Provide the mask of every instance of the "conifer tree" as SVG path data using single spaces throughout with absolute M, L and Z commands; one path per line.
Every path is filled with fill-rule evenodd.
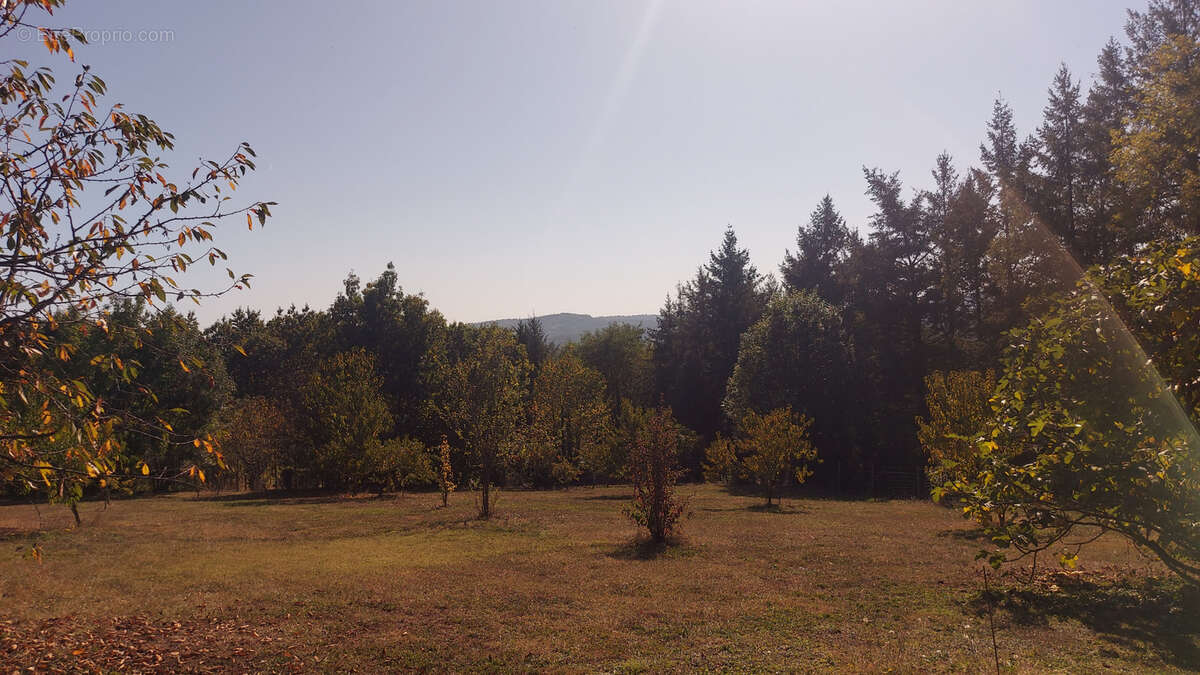
M 840 278 L 840 267 L 848 255 L 853 235 L 834 205 L 832 198 L 827 194 L 810 215 L 809 225 L 798 228 L 796 254 L 785 251 L 785 258 L 780 270 L 785 287 L 789 290 L 813 290 L 826 300 L 837 304 L 841 299 Z
M 541 320 L 536 317 L 532 317 L 518 321 L 515 330 L 517 341 L 525 347 L 528 360 L 536 373 L 546 361 L 554 352 L 554 345 L 550 343 L 547 337 Z
M 742 333 L 760 317 L 772 292 L 771 287 L 750 263 L 748 250 L 739 248 L 735 232 L 730 227 L 725 233 L 721 247 L 710 254 L 709 262 L 699 270 L 692 281 L 680 287 L 674 300 L 669 299 L 661 312 L 659 325 L 652 334 L 656 379 L 667 404 L 680 411 L 681 421 L 709 440 L 723 425 L 721 402 L 725 396 L 726 384 L 735 364 Z M 700 457 L 689 457 L 688 469 L 699 470 Z
M 1081 235 L 1078 222 L 1080 166 L 1082 162 L 1083 137 L 1082 130 L 1083 125 L 1080 86 L 1066 66 L 1061 65 L 1048 92 L 1048 102 L 1043 112 L 1044 120 L 1037 134 L 1037 164 L 1041 171 L 1038 176 L 1036 202 L 1037 214 L 1049 230 L 1060 238 L 1070 252 L 1085 263 L 1091 262 L 1089 253 L 1081 250 Z
M 1085 261 L 1105 263 L 1147 239 L 1144 230 L 1140 228 L 1142 208 L 1132 191 L 1125 189 L 1116 176 L 1116 169 L 1111 160 L 1114 149 L 1113 132 L 1123 128 L 1124 120 L 1132 110 L 1132 85 L 1121 47 L 1111 39 L 1103 49 L 1097 60 L 1098 72 L 1082 109 L 1079 212 L 1081 226 L 1080 249 Z

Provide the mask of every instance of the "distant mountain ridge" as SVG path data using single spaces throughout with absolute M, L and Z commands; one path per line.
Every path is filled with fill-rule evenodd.
M 540 321 L 549 341 L 561 345 L 577 341 L 584 333 L 597 331 L 613 324 L 629 324 L 649 330 L 657 326 L 658 316 L 654 314 L 595 316 L 572 313 L 557 313 L 537 317 Z M 512 329 L 522 320 L 513 318 L 479 322 L 473 325 L 493 324 Z

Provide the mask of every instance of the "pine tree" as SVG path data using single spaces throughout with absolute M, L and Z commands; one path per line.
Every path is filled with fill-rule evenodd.
M 1030 143 L 1019 144 L 1011 107 L 1002 99 L 997 99 L 994 103 L 992 116 L 987 125 L 987 143 L 980 146 L 981 158 L 995 183 L 995 202 L 997 222 L 996 236 L 989 254 L 989 289 L 994 302 L 992 322 L 999 329 L 993 331 L 998 338 L 999 332 L 1018 323 L 1024 296 L 1018 289 L 1023 288 L 1018 275 L 1021 268 L 1022 256 L 1021 247 L 1015 244 L 1026 234 L 1029 190 L 1028 185 L 1033 149 Z
M 988 280 L 987 254 L 999 228 L 996 210 L 993 204 L 996 189 L 987 173 L 978 169 L 972 169 L 960 185 L 948 207 L 945 226 L 946 230 L 941 246 L 952 251 L 952 268 L 961 302 L 960 309 L 971 316 L 970 338 L 973 344 L 970 351 L 977 353 L 986 351 L 991 347 L 985 328 L 986 293 Z M 969 349 L 964 345 L 959 345 L 963 350 Z
M 679 287 L 676 298 L 668 300 L 660 314 L 659 326 L 652 333 L 656 379 L 668 405 L 679 411 L 683 424 L 710 440 L 724 424 L 720 406 L 725 395 L 726 385 L 735 363 L 742 333 L 760 317 L 772 292 L 771 287 L 750 263 L 749 252 L 739 247 L 734 231 L 730 227 L 725 233 L 721 247 L 710 254 L 709 262 L 699 270 L 692 281 Z M 700 457 L 690 457 L 687 468 L 699 470 Z
M 532 317 L 518 321 L 515 330 L 517 341 L 525 347 L 528 360 L 536 373 L 542 365 L 554 352 L 554 345 L 549 342 L 540 319 L 536 317 Z
M 892 293 L 896 302 L 894 310 L 904 317 L 906 334 L 903 338 L 914 352 L 919 368 L 923 362 L 922 337 L 922 325 L 929 313 L 931 288 L 934 276 L 933 259 L 934 245 L 919 198 L 906 203 L 901 196 L 902 186 L 897 173 L 885 174 L 879 169 L 863 169 L 868 185 L 867 194 L 876 205 L 877 211 L 870 219 L 874 231 L 869 236 L 891 262 L 893 268 Z
M 1022 169 L 1022 157 L 1018 146 L 1017 133 L 1014 123 L 1012 109 L 1004 100 L 999 98 L 994 101 L 992 118 L 988 122 L 987 136 L 988 142 L 980 146 L 981 157 L 986 168 L 1003 184 L 1013 181 Z
M 1173 36 L 1179 36 L 1200 40 L 1200 3 L 1195 0 L 1151 0 L 1144 11 L 1130 11 L 1125 30 L 1130 43 L 1126 57 L 1137 66 L 1144 66 L 1151 56 Z
M 927 205 L 925 210 L 926 226 L 936 250 L 935 271 L 937 278 L 935 319 L 946 349 L 953 349 L 959 326 L 960 310 L 963 302 L 962 295 L 963 257 L 957 237 L 958 232 L 952 230 L 949 221 L 949 214 L 959 188 L 959 178 L 950 153 L 944 152 L 937 157 L 935 167 L 931 173 L 936 188 L 923 194 Z
M 796 255 L 786 250 L 784 261 L 780 269 L 785 287 L 789 290 L 814 290 L 827 301 L 837 303 L 841 300 L 839 269 L 847 256 L 852 239 L 852 233 L 835 207 L 831 197 L 826 195 L 811 214 L 808 226 L 798 227 Z
M 1037 194 L 1035 206 L 1037 213 L 1049 230 L 1059 237 L 1070 252 L 1085 263 L 1090 262 L 1081 250 L 1078 223 L 1078 198 L 1080 166 L 1082 162 L 1083 134 L 1082 106 L 1079 83 L 1073 79 L 1068 67 L 1061 65 L 1048 92 L 1048 102 L 1043 112 L 1044 120 L 1037 134 L 1037 163 L 1041 171 L 1036 182 Z
M 1080 249 L 1087 262 L 1107 262 L 1117 255 L 1133 250 L 1134 245 L 1144 240 L 1138 226 L 1142 209 L 1135 203 L 1134 194 L 1125 189 L 1116 178 L 1116 170 L 1110 158 L 1114 150 L 1113 133 L 1123 128 L 1124 119 L 1132 109 L 1132 85 L 1121 47 L 1111 38 L 1097 59 L 1098 74 L 1090 89 L 1082 111 L 1080 182 L 1080 217 L 1081 226 Z

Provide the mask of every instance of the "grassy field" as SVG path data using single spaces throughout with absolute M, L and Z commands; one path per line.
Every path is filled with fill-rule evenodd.
M 684 486 L 692 509 L 679 544 L 659 552 L 637 544 L 635 528 L 621 513 L 629 488 L 500 493 L 495 519 L 476 521 L 472 494 L 454 494 L 449 509 L 436 508 L 436 494 L 354 499 L 303 498 L 281 499 L 166 497 L 81 506 L 85 527 L 70 531 L 71 515 L 62 507 L 0 506 L 0 663 L 13 667 L 149 671 L 432 670 L 642 672 L 694 670 L 733 671 L 994 671 L 991 615 L 1002 668 L 1012 671 L 1189 670 L 1200 667 L 1200 604 L 1120 539 L 1104 538 L 1087 550 L 1076 575 L 1049 570 L 1029 582 L 1030 566 L 989 582 L 1007 592 L 985 595 L 972 530 L 954 513 L 927 503 L 788 500 L 781 510 L 762 510 L 758 499 L 707 486 Z M 45 554 L 41 564 L 25 555 L 36 540 Z

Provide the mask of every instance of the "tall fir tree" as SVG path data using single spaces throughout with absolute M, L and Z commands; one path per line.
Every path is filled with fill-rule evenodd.
M 1133 91 L 1129 71 L 1120 45 L 1111 38 L 1097 58 L 1097 75 L 1090 88 L 1082 110 L 1079 212 L 1081 235 L 1080 248 L 1088 262 L 1106 262 L 1131 250 L 1146 237 L 1139 226 L 1141 207 L 1135 203 L 1134 195 L 1118 181 L 1111 157 L 1114 150 L 1113 133 L 1122 128 L 1126 117 L 1131 112 Z
M 549 341 L 540 318 L 531 317 L 518 321 L 515 330 L 517 341 L 525 347 L 526 353 L 535 373 L 539 370 L 546 360 L 554 354 L 554 345 Z
M 848 256 L 853 237 L 852 233 L 835 207 L 831 196 L 825 195 L 810 216 L 809 225 L 798 228 L 796 254 L 785 251 L 785 258 L 780 270 L 785 288 L 790 291 L 803 290 L 813 290 L 826 301 L 837 304 L 841 301 L 841 268 Z
M 669 299 L 660 313 L 659 325 L 652 333 L 656 381 L 666 403 L 679 412 L 680 421 L 708 440 L 727 425 L 720 410 L 728 380 L 735 364 L 742 333 L 760 317 L 772 292 L 772 285 L 751 265 L 748 251 L 739 247 L 733 228 L 727 228 L 721 246 L 710 254 L 709 262 L 700 269 L 693 280 L 679 287 L 675 300 Z M 684 458 L 688 469 L 699 471 L 700 456 Z
M 923 194 L 927 205 L 924 211 L 925 225 L 935 249 L 934 271 L 937 284 L 933 300 L 934 306 L 934 323 L 945 352 L 952 351 L 960 328 L 961 309 L 963 302 L 961 284 L 962 272 L 961 268 L 962 258 L 955 232 L 950 227 L 950 212 L 959 188 L 959 177 L 950 154 L 944 151 L 936 158 L 935 167 L 931 172 L 935 187 Z
M 1060 239 L 1069 252 L 1086 265 L 1094 261 L 1094 254 L 1083 247 L 1078 221 L 1080 172 L 1083 148 L 1081 87 L 1064 64 L 1059 69 L 1048 91 L 1048 102 L 1043 112 L 1043 122 L 1038 131 L 1036 160 L 1040 171 L 1035 181 L 1036 193 L 1033 206 L 1044 225 Z

